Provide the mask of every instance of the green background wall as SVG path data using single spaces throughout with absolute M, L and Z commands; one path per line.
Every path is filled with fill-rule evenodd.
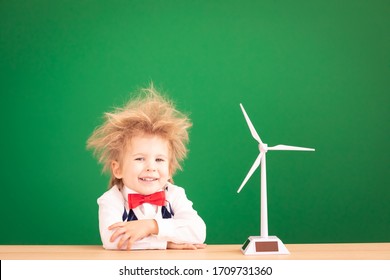
M 157 87 L 174 99 L 179 109 L 190 113 L 194 124 L 191 133 L 190 153 L 184 164 L 184 171 L 177 174 L 174 181 L 185 188 L 196 209 L 206 222 L 208 229 L 207 243 L 241 243 L 250 235 L 259 235 L 259 170 L 255 173 L 241 193 L 235 193 L 258 153 L 257 144 L 252 138 L 239 107 L 242 102 L 264 142 L 270 145 L 286 144 L 316 148 L 316 152 L 270 152 L 267 157 L 269 210 L 269 234 L 278 236 L 286 243 L 365 242 L 390 242 L 389 116 L 390 62 L 390 5 L 388 1 L 373 0 L 281 1 L 97 1 L 1 0 L 0 5 L 0 83 L 2 174 L 0 205 L 1 221 L 0 244 L 100 244 L 96 199 L 106 190 L 108 177 L 101 173 L 101 167 L 85 147 L 86 139 L 101 121 L 103 112 L 123 104 L 134 90 L 153 81 Z

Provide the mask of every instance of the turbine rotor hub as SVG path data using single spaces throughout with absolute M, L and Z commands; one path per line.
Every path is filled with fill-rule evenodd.
M 268 150 L 268 145 L 264 143 L 262 145 L 260 142 L 259 147 L 260 152 L 266 153 Z

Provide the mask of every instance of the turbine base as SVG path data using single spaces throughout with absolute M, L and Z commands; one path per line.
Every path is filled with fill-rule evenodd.
M 242 253 L 245 255 L 261 255 L 282 254 L 291 254 L 280 239 L 275 236 L 262 237 L 260 236 L 250 236 L 244 243 L 241 248 Z

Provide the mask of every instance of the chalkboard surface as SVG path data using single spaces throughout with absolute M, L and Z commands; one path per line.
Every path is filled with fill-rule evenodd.
M 319 1 L 128 1 L 91 1 L 5 0 L 0 2 L 0 84 L 2 171 L 0 203 L 2 229 L 0 235 L 0 244 L 100 244 L 96 200 L 107 188 L 108 178 L 86 147 L 86 141 L 96 126 L 101 123 L 103 113 L 124 104 L 135 90 L 153 81 L 156 87 L 173 99 L 180 110 L 189 113 L 194 124 L 190 134 L 190 152 L 184 164 L 184 169 L 175 176 L 175 183 L 184 187 L 195 208 L 207 223 L 207 244 L 242 243 L 251 235 L 259 235 L 260 203 L 260 174 L 258 169 L 240 194 L 236 192 L 258 153 L 257 143 L 251 136 L 239 106 L 242 102 L 263 141 L 270 145 L 283 144 L 316 148 L 315 152 L 272 151 L 267 154 L 269 234 L 276 235 L 286 243 L 389 242 L 390 238 L 389 120 L 390 60 L 390 6 L 388 1 L 373 0 Z

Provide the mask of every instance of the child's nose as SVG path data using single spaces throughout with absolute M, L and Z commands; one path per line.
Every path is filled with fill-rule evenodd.
M 146 171 L 153 172 L 157 171 L 156 170 L 156 167 L 154 163 L 155 162 L 148 162 L 148 164 L 146 168 Z

